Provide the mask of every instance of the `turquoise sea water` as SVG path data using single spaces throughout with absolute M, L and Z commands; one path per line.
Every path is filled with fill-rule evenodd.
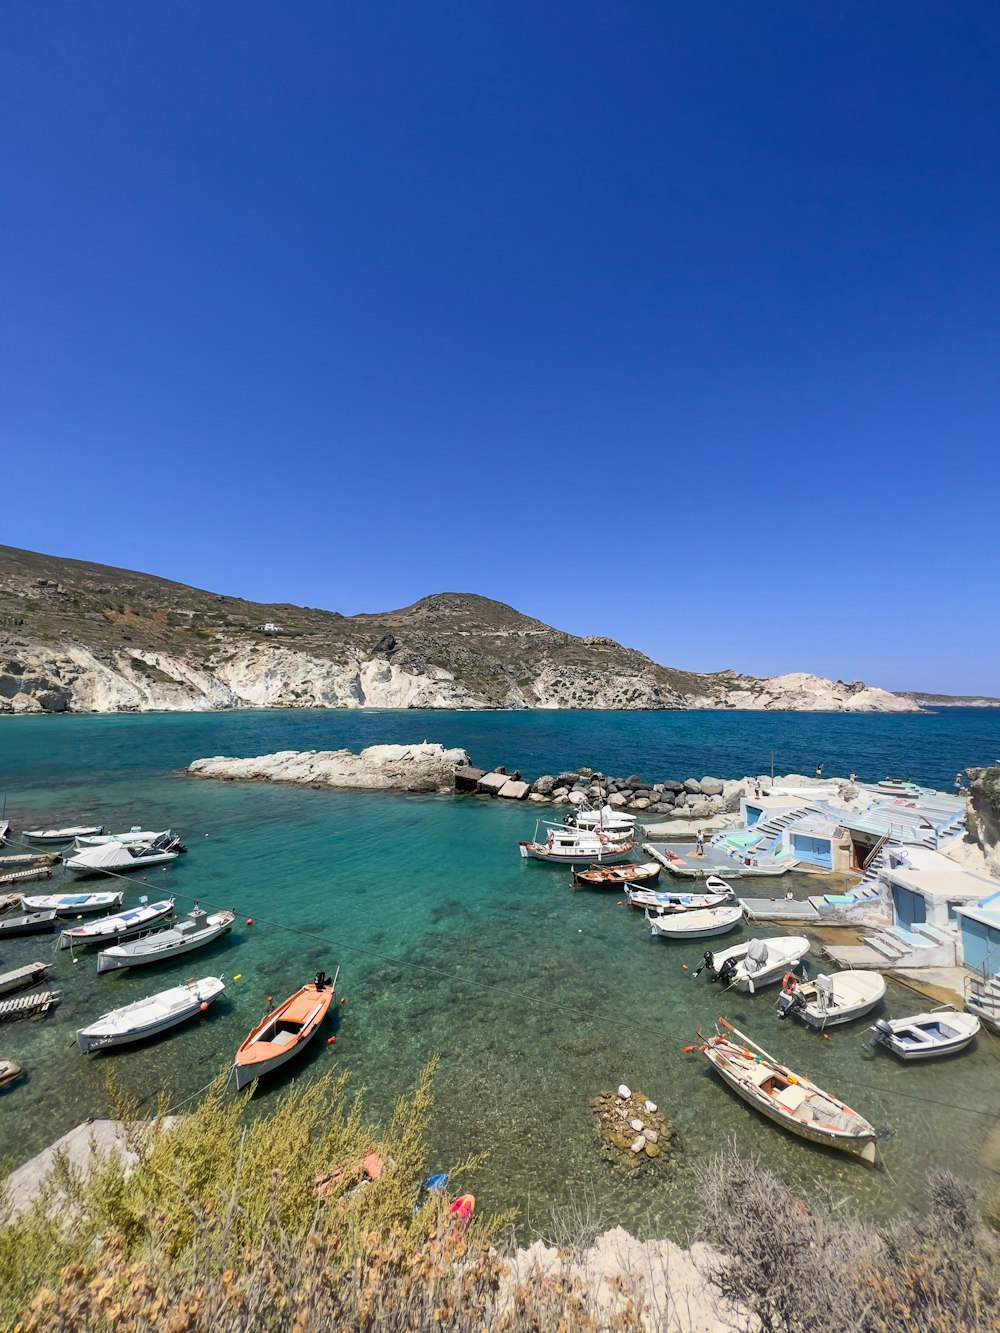
M 128 893 L 126 903 L 143 893 L 236 908 L 240 927 L 226 941 L 167 965 L 97 978 L 93 952 L 75 962 L 46 936 L 3 942 L 0 971 L 51 956 L 62 1002 L 49 1019 L 0 1027 L 0 1053 L 22 1062 L 29 1077 L 0 1098 L 0 1155 L 19 1162 L 86 1117 L 105 1112 L 104 1072 L 109 1065 L 142 1098 L 165 1086 L 176 1103 L 205 1085 L 264 1011 L 267 995 L 286 996 L 320 968 L 341 965 L 345 1004 L 335 1046 L 318 1041 L 287 1075 L 307 1079 L 334 1065 L 350 1070 L 374 1117 L 385 1114 L 432 1054 L 441 1054 L 430 1137 L 435 1168 L 480 1150 L 491 1156 L 470 1184 L 488 1210 L 518 1207 L 527 1230 L 572 1196 L 589 1195 L 606 1219 L 645 1233 L 684 1234 L 697 1208 L 693 1167 L 729 1140 L 758 1153 L 804 1194 L 829 1185 L 877 1217 L 917 1202 L 922 1171 L 932 1161 L 986 1179 L 1000 1156 L 993 1132 L 1000 1088 L 1000 1046 L 985 1033 L 971 1054 L 924 1067 L 902 1067 L 884 1053 L 863 1059 L 864 1022 L 837 1031 L 829 1042 L 773 1015 L 774 993 L 725 997 L 692 974 L 701 950 L 651 940 L 643 921 L 608 893 L 570 890 L 568 871 L 520 861 L 515 842 L 534 831 L 533 809 L 476 798 L 345 793 L 189 780 L 178 771 L 195 757 L 428 739 L 464 745 L 478 764 L 507 763 L 531 776 L 577 764 L 653 778 L 766 771 L 774 748 L 776 770 L 891 773 L 947 787 L 958 767 L 991 762 L 1000 751 L 1000 713 L 960 709 L 927 717 L 754 714 L 265 713 L 0 719 L 0 786 L 16 828 L 92 819 L 113 828 L 170 826 L 184 835 L 190 854 Z M 722 1013 L 890 1131 L 876 1172 L 784 1135 L 734 1098 L 687 1045 Z M 193 975 L 224 975 L 228 992 L 204 1018 L 144 1046 L 84 1059 L 73 1045 L 74 1029 L 105 1011 Z M 598 1156 L 588 1098 L 622 1080 L 654 1097 L 677 1127 L 681 1151 L 660 1176 L 628 1182 Z M 891 987 L 888 1010 L 901 1015 L 921 1007 L 914 995 Z M 267 1106 L 284 1084 L 275 1077 L 254 1096 Z M 803 893 L 816 883 L 788 878 Z

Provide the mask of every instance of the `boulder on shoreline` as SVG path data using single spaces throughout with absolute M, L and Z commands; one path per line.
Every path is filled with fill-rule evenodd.
M 188 765 L 187 774 L 196 777 L 248 781 L 269 781 L 347 789 L 416 792 L 450 792 L 454 790 L 456 770 L 470 765 L 466 751 L 426 742 L 418 745 L 377 745 L 366 748 L 357 755 L 348 750 L 330 751 L 284 751 L 249 758 L 217 757 L 199 759 Z

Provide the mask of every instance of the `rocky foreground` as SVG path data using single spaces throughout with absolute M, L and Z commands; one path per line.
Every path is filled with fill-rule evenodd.
M 872 712 L 920 711 L 919 703 L 864 684 L 795 673 L 763 680 L 729 670 L 704 674 L 670 668 L 601 634 L 570 635 L 490 599 L 463 593 L 440 593 L 396 611 L 352 616 L 312 608 L 256 603 L 208 592 L 144 574 L 0 547 L 0 713 L 199 711 L 249 708 L 564 709 L 652 710 L 692 708 Z

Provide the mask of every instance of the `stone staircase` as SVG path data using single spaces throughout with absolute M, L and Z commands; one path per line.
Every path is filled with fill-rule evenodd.
M 956 950 L 957 940 L 955 936 L 927 923 L 913 923 L 912 930 L 896 925 L 875 932 L 865 937 L 865 945 L 882 959 L 876 966 L 886 968 L 952 967 L 956 965 Z
M 989 977 L 980 977 L 969 974 L 965 979 L 965 993 L 964 1000 L 966 1010 L 975 1014 L 996 1030 L 1000 1030 L 1000 973 Z

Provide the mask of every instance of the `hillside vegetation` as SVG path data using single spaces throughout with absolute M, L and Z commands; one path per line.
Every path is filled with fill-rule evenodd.
M 569 708 L 775 707 L 896 711 L 914 707 L 876 689 L 800 675 L 762 681 L 730 671 L 706 675 L 672 669 L 598 634 L 580 637 L 559 631 L 504 604 L 470 593 L 440 593 L 398 610 L 345 616 L 335 611 L 247 601 L 131 571 L 0 547 L 0 708 L 9 711 L 107 711 L 255 706 Z

